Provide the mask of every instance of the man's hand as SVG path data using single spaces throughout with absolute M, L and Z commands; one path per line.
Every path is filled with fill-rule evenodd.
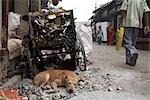
M 145 26 L 144 28 L 144 32 L 146 35 L 149 31 L 150 33 L 150 26 Z

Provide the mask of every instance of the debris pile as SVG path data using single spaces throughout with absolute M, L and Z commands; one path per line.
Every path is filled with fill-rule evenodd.
M 59 88 L 59 92 L 56 93 L 51 87 L 52 86 L 45 86 L 42 88 L 36 87 L 33 83 L 31 79 L 24 79 L 18 84 L 13 88 L 15 88 L 19 90 L 18 92 L 20 96 L 25 97 L 30 99 L 28 100 L 67 100 L 71 98 L 80 94 L 93 92 L 94 91 L 99 91 L 99 90 L 103 91 L 107 91 L 111 92 L 112 91 L 117 91 L 115 92 L 121 91 L 121 88 L 115 89 L 112 88 L 114 84 L 114 79 L 113 75 L 109 74 L 110 73 L 105 73 L 105 74 L 100 72 L 100 70 L 98 70 L 90 68 L 90 69 L 84 72 L 79 72 L 81 71 L 76 72 L 79 78 L 79 84 L 76 90 L 76 92 L 69 94 L 66 89 L 62 87 Z

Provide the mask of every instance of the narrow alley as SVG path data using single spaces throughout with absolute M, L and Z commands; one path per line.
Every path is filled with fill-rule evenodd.
M 95 92 L 83 95 L 70 100 L 83 100 L 84 97 L 84 100 L 149 100 L 150 92 L 150 88 L 149 90 L 150 84 L 150 64 L 149 60 L 150 56 L 150 52 L 148 51 L 138 50 L 138 51 L 140 55 L 136 66 L 134 67 L 133 67 L 126 65 L 124 60 L 125 58 L 124 48 L 119 52 L 118 53 L 115 49 L 115 46 L 107 46 L 106 44 L 98 45 L 95 42 L 93 45 L 94 50 L 92 54 L 92 58 L 94 62 L 94 64 L 89 67 L 89 70 L 95 70 L 89 75 L 93 74 L 97 74 L 92 78 L 95 78 L 97 80 L 94 82 L 102 81 L 104 80 L 98 80 L 100 75 L 109 75 L 112 79 L 110 86 L 107 87 L 107 88 L 99 90 L 98 92 Z M 102 84 L 97 84 L 100 85 Z

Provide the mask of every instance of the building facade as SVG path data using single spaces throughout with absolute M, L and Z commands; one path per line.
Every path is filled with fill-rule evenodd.
M 94 16 L 92 16 L 92 22 L 94 23 L 103 22 L 108 21 L 106 22 L 111 22 L 113 26 L 115 31 L 118 29 L 119 24 L 120 20 L 119 22 L 120 16 L 120 8 L 123 1 L 124 0 L 114 0 L 110 2 L 108 2 L 108 3 L 101 6 L 93 12 L 94 14 Z M 143 34 L 143 30 L 141 30 L 140 34 L 139 32 L 139 37 L 137 43 L 138 48 L 145 49 L 149 49 L 149 42 L 150 42 L 149 40 L 150 36 L 149 36 L 150 34 L 145 35 Z M 149 7 L 150 7 L 150 0 L 146 0 Z M 138 46 L 138 43 L 142 43 L 142 45 L 140 46 Z M 150 19 L 149 21 L 149 26 L 150 24 Z M 144 42 L 144 46 L 143 44 Z M 144 22 L 143 23 L 144 25 Z

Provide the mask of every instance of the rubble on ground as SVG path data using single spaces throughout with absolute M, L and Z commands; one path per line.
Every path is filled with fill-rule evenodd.
M 89 93 L 95 91 L 110 91 L 108 92 L 115 91 L 121 91 L 121 89 L 119 86 L 118 89 L 113 89 L 113 83 L 115 79 L 114 78 L 110 73 L 101 73 L 101 70 L 96 69 L 92 68 L 89 68 L 89 70 L 83 72 L 81 71 L 76 71 L 77 74 L 79 78 L 79 84 L 77 88 L 75 93 L 68 93 L 66 89 L 62 87 L 59 88 L 59 92 L 58 93 L 54 93 L 56 92 L 49 86 L 46 86 L 42 88 L 38 88 L 37 86 L 33 85 L 33 83 L 31 79 L 24 79 L 18 84 L 13 88 L 15 88 L 19 89 L 19 95 L 25 97 L 30 99 L 28 100 L 67 100 L 73 97 L 83 93 Z

